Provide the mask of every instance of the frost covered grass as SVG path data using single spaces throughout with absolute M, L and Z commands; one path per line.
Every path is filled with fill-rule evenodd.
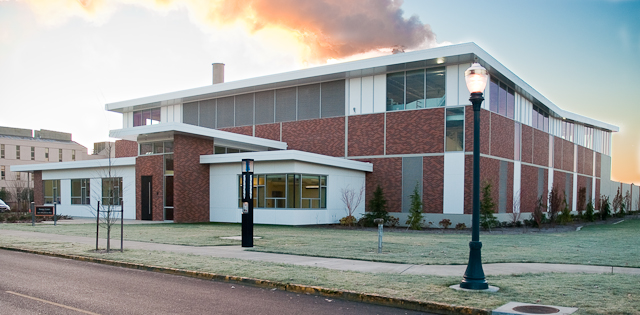
M 256 225 L 253 234 L 262 238 L 254 241 L 256 251 L 401 263 L 420 264 L 467 264 L 469 234 L 459 234 L 394 231 L 384 230 L 383 254 L 377 254 L 377 230 L 345 229 L 321 227 L 300 227 Z M 577 232 L 508 234 L 481 234 L 483 263 L 520 262 L 559 263 L 629 267 L 640 267 L 640 251 L 628 249 L 640 248 L 640 239 L 636 236 L 640 227 L 640 220 L 628 220 L 616 225 L 608 224 L 587 226 Z M 241 228 L 239 224 L 204 223 L 200 224 L 125 224 L 125 240 L 194 246 L 239 245 L 241 241 L 221 239 L 221 237 L 241 235 Z M 0 229 L 11 229 L 90 237 L 95 237 L 95 224 L 38 225 L 32 228 L 30 224 L 0 224 Z M 114 239 L 119 239 L 119 226 L 111 232 Z M 106 232 L 102 230 L 100 235 L 105 236 Z
M 514 301 L 573 307 L 579 307 L 577 314 L 640 314 L 640 276 L 612 274 L 532 274 L 486 277 L 490 284 L 500 287 L 500 291 L 496 293 L 472 293 L 452 290 L 447 287 L 459 283 L 462 277 L 449 277 L 367 273 L 335 270 L 284 264 L 171 253 L 139 250 L 127 250 L 123 253 L 115 252 L 108 254 L 94 252 L 92 246 L 87 245 L 34 240 L 18 237 L 1 237 L 0 245 L 100 258 L 159 266 L 254 278 L 281 282 L 319 286 L 327 288 L 379 294 L 391 297 L 404 298 L 492 309 L 509 302 Z

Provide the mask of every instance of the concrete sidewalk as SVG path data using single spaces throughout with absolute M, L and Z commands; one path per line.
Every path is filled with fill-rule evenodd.
M 261 261 L 326 268 L 330 269 L 378 273 L 449 276 L 460 276 L 464 274 L 467 265 L 421 265 L 377 262 L 332 258 L 328 258 L 282 254 L 265 253 L 246 249 L 239 246 L 205 246 L 201 247 L 152 243 L 133 241 L 124 241 L 124 248 L 159 251 L 248 260 Z M 497 275 L 550 272 L 571 273 L 616 273 L 640 275 L 640 268 L 559 264 L 529 263 L 499 263 L 495 264 L 483 264 L 485 275 Z M 0 230 L 0 236 L 12 236 L 51 241 L 95 245 L 95 238 L 50 234 L 34 232 L 7 230 Z M 119 240 L 112 240 L 112 248 L 119 248 L 120 244 Z M 100 239 L 101 248 L 105 246 L 107 240 Z

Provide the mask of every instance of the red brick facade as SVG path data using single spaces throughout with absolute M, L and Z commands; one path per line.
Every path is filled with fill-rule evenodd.
M 387 120 L 386 127 L 386 155 L 401 154 L 424 153 L 439 153 L 444 151 L 444 108 L 434 108 L 436 109 L 413 110 L 405 111 L 389 112 L 385 115 Z
M 480 157 L 480 197 L 482 200 L 482 190 L 486 184 L 491 184 L 491 196 L 496 206 L 494 212 L 499 213 L 500 179 L 500 168 L 501 160 L 485 157 Z M 472 214 L 473 184 L 473 155 L 467 155 L 465 158 L 465 176 L 464 199 L 464 214 Z M 514 167 L 512 162 L 508 162 L 507 171 L 506 196 L 506 205 L 505 210 L 507 213 L 512 212 L 513 206 L 513 177 Z
M 200 155 L 208 155 L 213 154 L 213 143 L 212 139 L 206 139 L 181 135 L 174 135 L 174 221 L 179 223 L 186 222 L 209 222 L 210 205 L 209 172 L 209 165 L 204 164 L 200 164 Z
M 376 114 L 352 116 L 348 117 L 348 156 L 361 156 L 384 155 L 384 145 L 385 113 L 380 114 Z
M 42 179 L 42 171 L 34 171 L 34 201 L 36 205 L 43 205 L 44 203 L 44 195 L 43 188 L 44 190 Z
M 255 128 L 255 136 L 257 137 L 278 141 L 280 141 L 280 132 L 281 124 L 279 123 L 274 123 L 272 124 L 268 124 L 256 125 Z
M 116 140 L 115 143 L 115 156 L 116 158 L 125 157 L 134 157 L 138 155 L 138 144 L 136 141 L 122 140 Z
M 335 118 L 328 118 L 288 122 L 282 123 L 282 141 L 288 143 L 288 149 L 297 150 L 321 154 L 338 157 L 345 157 L 345 117 L 337 117 Z
M 549 166 L 549 134 L 543 131 L 536 129 L 533 130 L 534 134 L 533 159 L 533 163 L 542 166 Z
M 490 141 L 491 145 L 490 150 L 490 155 L 510 159 L 514 159 L 514 121 L 506 117 L 491 112 L 491 128 Z M 483 138 L 487 140 L 487 137 Z
M 521 189 L 520 194 L 521 198 L 520 203 L 520 208 L 521 212 L 533 212 L 535 206 L 538 198 L 538 184 L 539 168 L 537 167 L 526 165 L 522 165 L 521 178 Z M 548 186 L 548 172 L 545 168 L 542 175 L 544 176 L 543 183 L 543 190 L 542 194 L 545 201 L 548 194 L 547 188 Z
M 377 186 L 380 185 L 384 193 L 387 200 L 387 210 L 390 212 L 401 212 L 402 202 L 402 158 L 382 158 L 378 159 L 369 159 L 365 162 L 370 162 L 374 164 L 374 172 L 366 174 L 366 198 L 367 211 L 369 202 L 370 201 Z
M 534 132 L 534 128 L 526 125 L 522 125 L 522 142 L 521 161 L 527 163 L 533 163 L 534 142 L 533 140 Z
M 150 155 L 148 156 L 140 156 L 136 158 L 136 181 L 136 219 L 138 220 L 142 219 L 141 213 L 142 205 L 141 197 L 142 187 L 141 180 L 143 176 L 152 176 L 152 180 L 151 184 L 152 188 L 152 202 L 151 206 L 152 220 L 155 221 L 160 221 L 164 219 L 164 201 L 163 184 L 164 178 L 163 155 Z
M 423 212 L 430 213 L 443 213 L 444 178 L 444 156 L 425 156 L 423 159 Z
M 222 128 L 218 130 L 229 132 L 245 135 L 249 136 L 253 136 L 253 126 L 242 126 L 242 127 Z

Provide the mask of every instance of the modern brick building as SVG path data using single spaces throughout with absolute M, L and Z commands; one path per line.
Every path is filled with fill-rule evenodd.
M 109 134 L 122 140 L 116 142 L 115 170 L 125 175 L 117 177 L 120 184 L 105 183 L 104 176 L 92 176 L 99 170 L 104 171 L 105 162 L 59 164 L 57 168 L 42 166 L 20 169 L 35 172 L 36 180 L 59 181 L 63 195 L 68 182 L 90 177 L 91 187 L 108 186 L 103 195 L 117 188 L 125 204 L 125 217 L 154 220 L 240 222 L 239 179 L 241 158 L 255 158 L 254 207 L 256 223 L 287 224 L 337 223 L 345 214 L 340 191 L 365 187 L 367 202 L 378 184 L 383 188 L 390 211 L 404 222 L 409 208 L 409 197 L 417 184 L 429 221 L 437 222 L 445 216 L 455 222 L 470 222 L 473 132 L 473 115 L 463 73 L 475 59 L 490 72 L 481 115 L 481 181 L 492 183 L 497 215 L 504 217 L 513 212 L 530 213 L 539 196 L 546 196 L 554 186 L 565 192 L 571 208 L 577 210 L 582 189 L 586 200 L 598 200 L 600 195 L 613 195 L 619 186 L 631 194 L 636 205 L 639 194 L 638 187 L 611 182 L 611 133 L 619 130 L 616 126 L 564 110 L 543 96 L 475 44 L 470 43 L 325 66 L 209 86 L 109 104 L 106 110 L 122 113 L 124 127 Z M 65 198 L 61 210 L 77 215 L 71 204 L 64 206 Z M 41 193 L 37 196 L 43 202 L 49 199 Z M 364 212 L 364 203 L 357 209 L 357 214 Z

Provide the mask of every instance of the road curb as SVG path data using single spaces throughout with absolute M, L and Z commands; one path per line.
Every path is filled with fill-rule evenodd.
M 399 308 L 410 310 L 443 314 L 486 315 L 490 315 L 491 311 L 478 308 L 459 306 L 435 302 L 428 302 L 406 299 L 394 298 L 376 294 L 361 293 L 352 291 L 323 288 L 323 287 L 288 283 L 235 276 L 223 275 L 212 273 L 132 263 L 99 258 L 65 254 L 36 250 L 25 249 L 14 247 L 0 246 L 0 249 L 82 261 L 127 268 L 195 278 L 222 282 L 235 283 L 257 287 L 277 289 L 290 292 L 308 294 L 359 302 Z

